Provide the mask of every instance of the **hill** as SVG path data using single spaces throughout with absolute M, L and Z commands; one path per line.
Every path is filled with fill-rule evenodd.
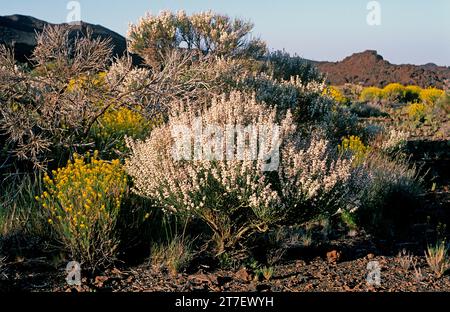
M 408 64 L 400 65 L 391 64 L 375 51 L 368 50 L 363 52 L 354 54 L 339 62 L 313 62 L 321 72 L 327 74 L 328 80 L 331 84 L 338 85 L 349 83 L 361 84 L 365 86 L 376 86 L 383 87 L 388 84 L 394 82 L 398 82 L 406 85 L 409 84 L 418 85 L 422 87 L 436 86 L 441 88 L 445 85 L 446 80 L 450 81 L 450 67 L 445 67 L 430 63 L 425 65 L 412 65 Z
M 25 62 L 29 59 L 36 44 L 36 40 L 35 38 L 36 32 L 41 32 L 46 25 L 52 25 L 49 23 L 29 16 L 17 15 L 13 15 L 9 16 L 0 16 L 0 43 L 9 45 L 14 44 L 15 54 L 17 60 L 21 62 Z M 100 25 L 95 25 L 83 22 L 70 25 L 71 31 L 69 35 L 72 38 L 81 34 L 86 34 L 87 28 L 91 28 L 93 37 L 110 38 L 114 47 L 113 54 L 122 56 L 126 49 L 126 39 L 122 36 Z

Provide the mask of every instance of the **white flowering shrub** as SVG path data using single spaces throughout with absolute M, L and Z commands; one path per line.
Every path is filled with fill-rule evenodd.
M 232 93 L 229 98 L 215 99 L 209 108 L 198 115 L 188 106 L 185 111 L 172 114 L 168 124 L 153 131 L 146 141 L 128 141 L 133 155 L 126 161 L 126 167 L 134 182 L 134 190 L 139 194 L 154 199 L 167 212 L 185 216 L 192 215 L 204 221 L 213 232 L 219 253 L 235 245 L 237 241 L 248 236 L 256 231 L 264 231 L 268 225 L 276 221 L 280 199 L 278 194 L 273 190 L 262 170 L 263 160 L 253 160 L 246 156 L 244 160 L 233 159 L 213 160 L 204 159 L 176 161 L 172 149 L 177 143 L 172 133 L 173 126 L 184 125 L 192 127 L 199 119 L 202 125 L 240 125 L 244 127 L 254 124 L 271 128 L 276 125 L 276 112 L 238 93 Z M 283 122 L 285 134 L 289 129 L 290 120 L 287 119 Z M 203 146 L 207 142 L 199 142 Z
M 304 222 L 323 213 L 333 213 L 339 208 L 340 200 L 346 196 L 346 188 L 351 172 L 351 161 L 338 158 L 325 139 L 313 139 L 307 148 L 303 148 L 294 138 L 296 127 L 289 112 L 279 121 L 276 110 L 238 92 L 232 92 L 230 96 L 213 100 L 210 106 L 199 113 L 191 109 L 192 105 L 183 105 L 171 116 L 168 124 L 154 130 L 146 141 L 128 141 L 132 154 L 126 162 L 126 168 L 134 183 L 134 191 L 138 194 L 155 200 L 164 211 L 185 217 L 193 216 L 205 222 L 211 230 L 219 253 L 234 248 L 239 243 L 257 232 L 266 231 L 270 225 L 281 222 Z M 255 159 L 249 156 L 250 150 L 246 150 L 242 159 L 230 156 L 229 152 L 222 158 L 197 157 L 199 152 L 195 148 L 208 146 L 207 139 L 194 143 L 194 148 L 180 149 L 185 158 L 180 157 L 179 148 L 174 150 L 174 146 L 179 145 L 181 139 L 174 129 L 179 125 L 185 125 L 194 130 L 199 124 L 203 126 L 213 125 L 225 127 L 230 125 L 253 126 L 264 127 L 273 133 L 279 124 L 279 136 L 275 143 L 281 153 L 279 166 L 271 169 L 279 172 L 266 172 L 262 170 L 267 164 L 268 158 L 262 157 Z M 267 147 L 274 147 L 272 138 L 265 137 L 264 151 L 268 153 Z M 223 146 L 225 140 L 219 142 L 216 148 Z
M 158 68 L 161 55 L 171 50 L 182 47 L 188 50 L 197 51 L 204 55 L 211 54 L 219 56 L 246 58 L 246 57 L 259 58 L 265 53 L 266 49 L 265 43 L 258 39 L 251 38 L 250 34 L 253 28 L 252 23 L 239 19 L 232 19 L 228 16 L 215 13 L 211 11 L 196 13 L 189 16 L 183 11 L 175 12 L 163 11 L 156 15 L 147 14 L 135 25 L 131 25 L 128 32 L 129 46 L 130 51 L 141 56 L 154 68 Z
M 332 148 L 329 142 L 325 139 L 315 134 L 308 145 L 304 149 L 293 142 L 289 143 L 283 150 L 282 157 L 282 166 L 279 172 L 280 182 L 280 187 L 284 204 L 290 218 L 296 222 L 302 222 L 309 221 L 311 217 L 322 215 L 329 215 L 335 213 L 341 208 L 346 209 L 347 200 L 351 194 L 350 186 L 353 172 L 352 163 L 352 159 L 340 158 Z
M 409 134 L 403 131 L 394 129 L 390 129 L 388 133 L 381 137 L 381 141 L 379 145 L 380 149 L 384 152 L 388 154 L 393 154 L 397 152 L 402 151 L 406 146 L 407 141 L 409 137 Z

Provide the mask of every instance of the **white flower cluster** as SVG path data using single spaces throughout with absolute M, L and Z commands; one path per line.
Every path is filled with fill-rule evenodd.
M 384 152 L 391 153 L 393 152 L 402 150 L 404 148 L 409 137 L 408 133 L 401 131 L 402 130 L 391 129 L 384 140 L 381 142 L 381 146 L 380 147 Z
M 153 131 L 148 139 L 144 142 L 127 140 L 133 154 L 126 162 L 128 173 L 133 177 L 137 193 L 157 200 L 167 211 L 178 212 L 185 210 L 200 214 L 202 209 L 228 209 L 233 210 L 246 207 L 253 210 L 254 214 L 262 218 L 277 206 L 279 202 L 279 196 L 271 188 L 270 184 L 261 169 L 264 164 L 262 159 L 252 160 L 250 156 L 242 160 L 234 159 L 227 159 L 211 161 L 199 159 L 191 161 L 177 161 L 173 156 L 173 148 L 176 144 L 176 139 L 172 135 L 172 126 L 177 125 L 188 125 L 192 127 L 199 118 L 204 125 L 240 125 L 244 126 L 255 125 L 264 125 L 270 128 L 276 126 L 276 111 L 256 102 L 254 98 L 248 98 L 237 92 L 233 92 L 229 97 L 223 96 L 219 99 L 214 99 L 210 107 L 198 114 L 192 109 L 193 105 L 181 105 L 173 111 L 168 124 Z M 281 137 L 291 134 L 293 130 L 292 121 L 289 114 L 281 123 Z M 263 145 L 267 146 L 273 142 L 267 142 Z M 200 142 L 201 146 L 206 142 Z
M 196 105 L 179 105 L 177 109 L 173 109 L 169 123 L 153 131 L 145 142 L 128 140 L 131 156 L 126 162 L 127 172 L 134 180 L 134 191 L 138 194 L 154 199 L 167 211 L 175 213 L 192 213 L 201 218 L 217 211 L 228 211 L 230 216 L 239 209 L 250 209 L 255 217 L 254 222 L 269 221 L 283 214 L 286 208 L 294 208 L 303 209 L 306 205 L 323 204 L 326 210 L 328 202 L 344 196 L 352 171 L 352 160 L 341 159 L 330 151 L 329 144 L 325 139 L 314 137 L 306 149 L 301 148 L 298 140 L 294 140 L 296 127 L 289 112 L 280 122 L 280 136 L 281 160 L 280 169 L 278 173 L 279 187 L 275 188 L 272 183 L 274 178 L 261 170 L 265 162 L 261 160 L 240 159 L 204 160 L 177 160 L 173 156 L 173 147 L 176 143 L 176 138 L 172 134 L 172 126 L 181 124 L 194 126 L 195 121 L 200 119 L 203 124 L 226 125 L 240 125 L 247 126 L 253 124 L 270 126 L 278 124 L 276 110 L 256 102 L 255 98 L 246 96 L 238 92 L 232 92 L 230 96 L 214 99 L 209 107 L 200 112 L 190 109 Z
M 303 209 L 309 206 L 324 210 L 331 205 L 335 207 L 339 199 L 347 196 L 347 189 L 353 172 L 351 159 L 345 159 L 337 157 L 330 149 L 329 142 L 325 139 L 317 136 L 313 136 L 309 145 L 304 149 L 298 148 L 299 143 L 290 142 L 283 150 L 282 155 L 282 168 L 279 173 L 281 184 L 281 190 L 286 203 L 292 209 Z

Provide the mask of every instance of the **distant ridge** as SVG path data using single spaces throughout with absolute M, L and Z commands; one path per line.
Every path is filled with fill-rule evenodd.
M 9 16 L 0 16 L 0 43 L 10 45 L 14 43 L 15 55 L 17 60 L 21 62 L 26 62 L 31 55 L 33 50 L 36 45 L 36 41 L 35 36 L 36 32 L 41 32 L 46 25 L 53 25 L 49 23 L 29 16 L 19 15 L 11 15 Z M 92 29 L 93 37 L 111 38 L 114 48 L 113 53 L 116 55 L 122 56 L 126 49 L 126 39 L 122 36 L 100 25 L 95 25 L 83 22 L 70 25 L 71 29 L 70 37 L 74 37 L 78 34 L 85 34 L 88 27 Z
M 446 80 L 450 82 L 450 67 L 438 66 L 436 64 L 430 63 L 423 65 L 412 65 L 408 64 L 400 65 L 391 64 L 374 50 L 368 50 L 363 52 L 354 54 L 339 62 L 318 62 L 312 61 L 318 68 L 322 72 L 326 74 L 330 83 L 336 85 L 342 85 L 346 83 L 351 83 L 360 84 L 366 86 L 376 86 L 383 87 L 390 83 L 397 82 L 407 85 L 411 84 L 423 87 L 435 86 L 441 88 L 445 86 Z

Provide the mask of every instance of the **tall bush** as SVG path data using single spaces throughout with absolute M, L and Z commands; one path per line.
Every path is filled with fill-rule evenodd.
M 253 27 L 252 23 L 239 19 L 233 19 L 225 15 L 215 13 L 211 11 L 196 13 L 189 16 L 183 11 L 175 13 L 163 11 L 156 15 L 147 14 L 136 24 L 131 26 L 128 33 L 129 47 L 130 51 L 141 55 L 154 69 L 158 70 L 162 55 L 173 49 L 183 48 L 201 53 L 205 55 L 210 54 L 227 57 L 238 58 L 261 58 L 266 50 L 265 43 L 250 36 Z

